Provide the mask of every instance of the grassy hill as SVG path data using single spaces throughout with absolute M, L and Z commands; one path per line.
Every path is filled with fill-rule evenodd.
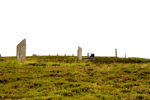
M 82 61 L 78 61 L 76 57 L 68 56 L 39 56 L 35 57 L 27 57 L 25 64 L 18 61 L 17 62 L 15 57 L 1 57 L 0 60 L 0 99 L 29 99 L 34 100 L 32 99 L 39 100 L 73 100 L 71 99 L 78 100 L 136 100 L 146 100 L 150 99 L 150 60 L 141 58 L 126 58 L 104 57 L 98 57 L 90 60 L 85 57 L 84 56 Z

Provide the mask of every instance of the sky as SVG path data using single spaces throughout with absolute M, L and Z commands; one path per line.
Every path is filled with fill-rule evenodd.
M 27 44 L 27 56 L 31 56 L 32 54 L 43 55 L 57 55 L 55 54 L 64 55 L 73 55 L 71 54 L 77 55 L 78 46 L 82 47 L 83 55 L 86 56 L 88 51 L 90 53 L 95 53 L 96 56 L 115 56 L 115 47 L 118 51 L 118 57 L 124 57 L 126 52 L 127 57 L 133 57 L 150 58 L 150 0 L 0 0 L 0 54 L 3 56 L 16 56 L 16 47 L 19 42 L 26 38 Z

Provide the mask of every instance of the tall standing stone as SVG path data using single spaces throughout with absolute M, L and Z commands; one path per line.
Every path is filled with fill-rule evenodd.
M 17 46 L 17 55 L 16 53 L 17 57 L 17 60 L 21 60 L 21 62 L 24 62 L 26 57 L 26 39 L 22 40 Z
M 117 57 L 117 49 L 115 49 L 115 57 Z
M 79 60 L 83 59 L 82 58 L 82 48 L 80 47 L 78 47 L 77 55 Z

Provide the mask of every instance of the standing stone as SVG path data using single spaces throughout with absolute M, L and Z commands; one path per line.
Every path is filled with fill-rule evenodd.
M 1 53 L 0 56 L 1 58 Z
M 78 47 L 77 55 L 79 60 L 83 59 L 82 58 L 82 48 L 80 47 Z
M 22 40 L 17 46 L 17 60 L 21 60 L 21 62 L 24 62 L 26 57 L 26 39 Z
M 37 56 L 37 54 L 32 54 L 32 56 Z
M 126 52 L 125 54 L 125 59 L 126 57 Z
M 115 49 L 115 57 L 117 57 L 117 49 Z

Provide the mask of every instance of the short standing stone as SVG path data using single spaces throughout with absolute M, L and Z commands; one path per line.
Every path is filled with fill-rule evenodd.
M 37 56 L 37 54 L 32 54 L 32 56 Z
M 78 47 L 77 55 L 79 60 L 83 59 L 82 58 L 82 48 L 80 47 Z
M 22 40 L 17 46 L 17 55 L 16 53 L 17 57 L 17 60 L 21 60 L 21 62 L 24 62 L 26 57 L 26 39 Z

